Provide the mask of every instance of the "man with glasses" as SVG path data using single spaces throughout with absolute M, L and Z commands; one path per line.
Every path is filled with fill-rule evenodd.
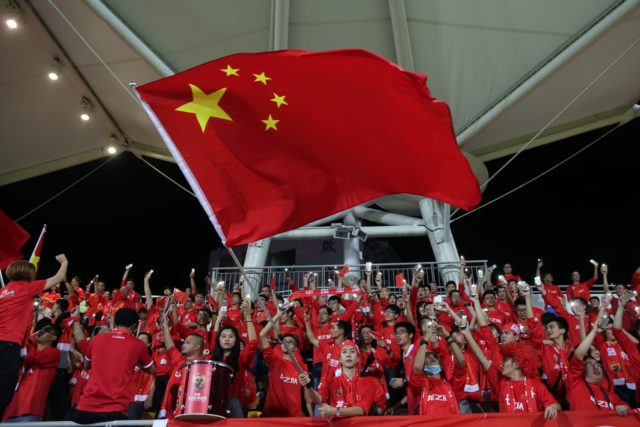
M 271 334 L 272 323 L 267 323 L 260 333 L 260 337 L 262 352 L 269 369 L 269 386 L 262 416 L 267 417 L 299 417 L 303 416 L 301 404 L 301 387 L 298 379 L 299 373 L 295 364 L 285 345 L 289 348 L 300 366 L 306 366 L 298 353 L 299 339 L 295 334 L 285 334 L 280 348 L 271 346 L 267 337 Z M 279 310 L 273 319 L 277 323 L 283 315 L 283 311 Z
M 30 337 L 26 346 L 27 352 L 23 359 L 23 368 L 25 372 L 21 379 L 16 392 L 4 415 L 4 421 L 10 419 L 11 422 L 30 422 L 41 421 L 44 416 L 48 392 L 55 376 L 60 356 L 60 352 L 54 345 L 59 335 L 59 329 L 52 325 L 46 325 Z
M 401 361 L 400 369 L 396 369 L 396 376 L 390 379 L 389 384 L 392 390 L 392 402 L 399 392 L 406 390 L 406 400 L 404 398 L 397 404 L 393 406 L 397 407 L 406 401 L 409 415 L 412 415 L 416 413 L 418 401 L 411 390 L 406 387 L 408 383 L 410 374 L 413 372 L 414 361 L 417 348 L 414 344 L 414 339 L 416 331 L 414 325 L 408 322 L 400 322 L 395 324 L 394 332 L 397 348 L 399 348 L 400 354 L 394 354 L 393 361 Z
M 592 357 L 588 355 L 590 347 L 598 333 L 602 333 L 599 318 L 594 327 L 576 349 L 573 357 L 570 362 L 569 372 L 567 382 L 568 402 L 571 410 L 580 410 L 591 411 L 595 409 L 600 410 L 615 410 L 619 416 L 626 416 L 630 408 L 613 390 L 610 381 L 603 381 L 603 366 Z

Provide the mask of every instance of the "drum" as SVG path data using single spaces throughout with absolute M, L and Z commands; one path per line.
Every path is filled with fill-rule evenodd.
M 229 392 L 233 376 L 233 368 L 221 362 L 208 360 L 189 360 L 181 366 L 182 376 L 182 383 L 178 393 L 178 399 L 174 418 L 186 420 L 211 419 L 225 419 L 229 413 Z

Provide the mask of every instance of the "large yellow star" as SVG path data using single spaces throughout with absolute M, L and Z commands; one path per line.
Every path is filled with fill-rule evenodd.
M 289 104 L 285 101 L 285 97 L 287 96 L 279 96 L 274 92 L 273 94 L 274 96 L 275 97 L 270 100 L 276 103 L 278 108 L 280 108 L 281 105 L 287 105 Z
M 264 120 L 260 120 L 265 124 L 265 131 L 269 130 L 270 129 L 278 130 L 276 126 L 276 124 L 281 120 L 277 120 L 272 117 L 270 113 L 268 117 L 268 118 Z
M 266 87 L 267 81 L 267 80 L 271 80 L 271 78 L 267 76 L 266 76 L 265 72 L 263 72 L 259 74 L 253 74 L 253 75 L 255 78 L 254 82 L 260 82 L 264 84 Z
M 224 120 L 233 121 L 233 119 L 218 105 L 227 88 L 220 89 L 208 95 L 195 85 L 189 84 L 191 88 L 193 97 L 193 101 L 186 103 L 175 109 L 178 111 L 195 114 L 202 131 L 204 134 L 208 120 L 212 117 Z
M 235 69 L 231 67 L 232 66 L 228 64 L 226 68 L 227 69 L 221 69 L 219 70 L 227 74 L 225 75 L 228 76 L 232 76 L 230 75 L 239 76 L 238 72 L 239 70 L 240 69 Z

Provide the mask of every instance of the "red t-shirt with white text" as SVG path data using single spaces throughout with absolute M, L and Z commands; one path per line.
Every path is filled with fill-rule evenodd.
M 12 282 L 0 290 L 0 341 L 6 341 L 18 344 L 22 344 L 26 333 L 33 316 L 33 301 L 36 296 L 42 293 L 46 280 L 39 280 L 31 282 L 20 281 Z

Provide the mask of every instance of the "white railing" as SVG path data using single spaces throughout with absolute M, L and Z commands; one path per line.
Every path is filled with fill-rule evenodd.
M 329 279 L 337 283 L 336 273 L 344 266 L 331 264 L 333 265 L 307 265 L 244 267 L 253 288 L 259 291 L 259 286 L 269 285 L 271 278 L 275 277 L 275 288 L 277 293 L 287 295 L 290 289 L 287 277 L 301 289 L 305 281 L 305 275 L 314 277 L 317 289 L 331 287 Z M 389 287 L 391 293 L 401 293 L 401 287 L 396 287 L 396 275 L 402 273 L 406 281 L 410 282 L 418 265 L 424 272 L 424 279 L 425 283 L 435 282 L 439 293 L 444 293 L 446 280 L 443 279 L 443 272 L 459 271 L 460 263 L 415 262 L 413 263 L 384 263 L 372 264 L 372 285 L 375 286 L 375 277 L 379 271 L 382 275 L 382 282 L 385 287 Z M 242 276 L 238 268 L 232 267 L 212 268 L 212 282 L 224 281 L 226 288 L 230 291 L 233 285 L 242 281 Z M 350 271 L 344 276 L 348 282 L 351 278 L 355 282 L 361 278 L 365 278 L 365 264 L 349 265 Z M 485 270 L 487 266 L 485 260 L 471 260 L 466 262 L 466 269 L 475 279 L 478 270 Z

